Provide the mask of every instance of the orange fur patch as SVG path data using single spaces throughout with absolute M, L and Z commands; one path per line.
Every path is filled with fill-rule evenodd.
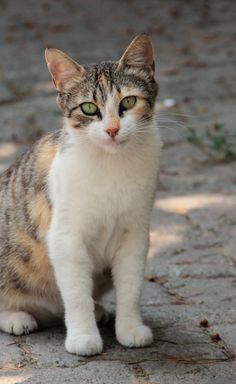
M 106 77 L 104 73 L 102 73 L 101 76 L 101 81 L 103 86 L 106 91 L 108 87 L 108 82 Z
M 138 105 L 140 106 L 134 107 L 133 112 L 138 115 L 144 115 L 150 112 L 150 108 L 149 105 Z
M 51 209 L 45 196 L 43 193 L 38 193 L 38 194 L 34 196 L 29 205 L 30 209 L 30 214 L 33 221 L 37 226 L 39 232 L 39 236 L 41 239 L 45 237 L 48 228 L 51 221 Z
M 40 141 L 38 147 L 37 157 L 37 161 L 39 168 L 39 170 L 43 172 L 44 173 L 48 173 L 53 160 L 57 152 L 57 145 L 49 141 L 48 137 L 46 137 Z
M 132 110 L 134 114 L 142 116 L 143 114 L 143 116 L 150 113 L 150 109 L 149 105 L 142 100 L 139 100 L 137 106 L 134 106 L 133 110 Z
M 15 235 L 15 239 L 21 248 L 26 250 L 31 256 L 29 263 L 24 263 L 18 258 L 11 258 L 13 261 L 12 266 L 17 273 L 21 278 L 22 282 L 25 282 L 27 286 L 34 290 L 36 292 L 47 292 L 47 294 L 54 293 L 56 288 L 52 267 L 49 261 L 47 252 L 47 248 L 45 244 L 37 241 L 24 231 L 20 228 L 17 228 Z

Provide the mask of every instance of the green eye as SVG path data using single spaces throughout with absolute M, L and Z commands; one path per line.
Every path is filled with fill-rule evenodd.
M 80 106 L 81 109 L 84 114 L 92 116 L 93 115 L 97 114 L 98 110 L 98 108 L 94 103 L 90 102 L 84 102 L 86 103 L 82 103 Z
M 121 100 L 120 105 L 121 110 L 127 110 L 133 108 L 136 103 L 136 96 L 128 96 L 126 97 L 122 99 L 124 100 Z

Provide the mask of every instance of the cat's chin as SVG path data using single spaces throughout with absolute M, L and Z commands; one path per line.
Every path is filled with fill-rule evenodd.
M 107 152 L 112 153 L 118 153 L 124 150 L 127 146 L 129 141 L 128 140 L 116 141 L 110 141 L 110 140 L 108 141 L 100 142 L 99 144 L 100 148 Z

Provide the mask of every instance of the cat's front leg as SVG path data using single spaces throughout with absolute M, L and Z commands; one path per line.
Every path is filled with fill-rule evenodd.
M 116 335 L 118 340 L 122 345 L 130 347 L 141 347 L 151 344 L 153 339 L 151 329 L 143 324 L 140 311 L 140 299 L 144 273 L 145 263 L 149 242 L 149 235 L 143 232 L 135 231 L 126 234 L 124 241 L 121 247 L 118 251 L 114 260 L 113 268 L 114 282 L 116 293 Z
M 93 355 L 102 352 L 102 340 L 97 327 L 95 317 L 94 302 L 92 296 L 93 285 L 92 274 L 92 265 L 85 246 L 78 236 L 78 233 L 75 233 L 73 228 L 66 227 L 63 222 L 60 224 L 52 223 L 48 240 L 49 254 L 54 268 L 56 280 L 64 303 L 65 311 L 65 320 L 67 331 L 67 335 L 65 345 L 68 352 L 81 355 Z

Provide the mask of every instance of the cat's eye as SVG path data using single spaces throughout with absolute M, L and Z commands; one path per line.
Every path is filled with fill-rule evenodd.
M 137 99 L 136 96 L 128 96 L 124 98 L 123 98 L 120 103 L 120 109 L 124 111 L 125 110 L 127 110 L 133 108 L 136 103 Z
M 89 115 L 92 116 L 97 114 L 98 112 L 98 108 L 94 103 L 90 102 L 85 102 L 81 104 L 80 107 L 82 111 L 85 115 Z

